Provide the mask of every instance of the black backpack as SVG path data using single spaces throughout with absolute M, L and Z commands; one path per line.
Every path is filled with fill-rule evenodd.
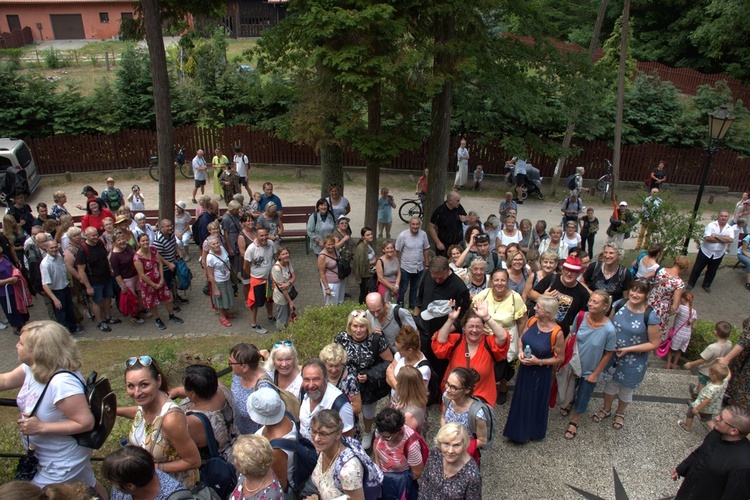
M 202 248 L 202 242 L 199 235 L 199 222 L 200 220 L 206 212 L 204 212 L 198 217 L 191 227 L 192 234 L 193 240 L 199 248 Z
M 76 374 L 68 370 L 60 370 L 55 372 L 45 386 L 30 415 L 33 416 L 42 400 L 52 378 L 61 373 L 67 373 L 72 375 L 82 384 L 89 408 L 94 418 L 94 426 L 92 430 L 78 434 L 72 435 L 80 446 L 99 450 L 111 432 L 116 418 L 117 402 L 116 395 L 112 392 L 110 384 L 106 377 L 97 380 L 97 372 L 92 372 L 84 383 Z
M 219 455 L 218 447 L 211 424 L 206 416 L 199 412 L 188 411 L 185 415 L 193 415 L 199 418 L 203 424 L 210 457 L 199 469 L 200 477 L 201 482 L 215 490 L 221 499 L 228 498 L 236 486 L 238 475 L 235 467 Z
M 571 190 L 575 190 L 577 187 L 576 183 L 575 174 L 571 174 L 567 179 L 567 187 Z

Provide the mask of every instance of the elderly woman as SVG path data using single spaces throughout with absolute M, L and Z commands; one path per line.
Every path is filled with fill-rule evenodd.
M 115 215 L 105 206 L 103 201 L 99 198 L 88 198 L 86 206 L 86 214 L 82 217 L 81 226 L 82 231 L 91 226 L 96 228 L 100 234 L 104 231 L 103 224 L 103 220 L 106 218 L 110 218 L 115 221 Z
M 130 228 L 135 225 L 127 214 L 119 213 L 115 221 L 115 228 L 122 232 L 128 245 L 132 247 L 135 250 L 137 246 L 135 235 Z M 119 212 L 130 212 L 126 207 L 120 207 Z
M 616 349 L 614 359 L 610 362 L 604 378 L 607 382 L 603 388 L 604 394 L 603 414 L 611 411 L 615 396 L 619 400 L 612 427 L 617 430 L 623 429 L 625 422 L 625 410 L 632 401 L 633 391 L 637 389 L 644 378 L 647 370 L 649 353 L 657 348 L 660 342 L 659 331 L 659 318 L 655 311 L 648 305 L 647 300 L 650 290 L 650 285 L 642 281 L 634 281 L 629 291 L 627 301 L 624 299 L 613 304 L 613 309 L 610 317 L 617 331 Z
M 675 258 L 672 268 L 664 267 L 655 271 L 653 278 L 653 287 L 648 298 L 648 305 L 652 307 L 660 319 L 660 338 L 663 342 L 668 336 L 669 330 L 669 319 L 679 308 L 682 295 L 685 290 L 685 283 L 681 277 L 680 274 L 688 269 L 690 262 L 686 256 L 681 255 Z
M 348 397 L 352 407 L 354 418 L 354 438 L 361 441 L 361 431 L 358 416 L 362 410 L 362 398 L 359 383 L 357 377 L 357 373 L 352 372 L 347 366 L 348 357 L 346 352 L 340 344 L 332 343 L 326 346 L 320 351 L 319 358 L 325 364 L 329 382 L 344 393 Z
M 133 420 L 128 438 L 130 444 L 144 448 L 154 457 L 157 469 L 167 473 L 190 489 L 199 479 L 198 469 L 201 464 L 200 454 L 195 443 L 190 437 L 187 420 L 183 410 L 168 396 L 168 380 L 159 368 L 155 360 L 148 356 L 131 357 L 126 361 L 125 374 L 126 392 L 138 406 L 132 407 L 117 407 L 117 415 Z
M 442 385 L 444 391 L 447 380 L 447 375 L 453 368 L 461 366 L 468 366 L 475 369 L 481 377 L 476 389 L 476 395 L 481 397 L 493 407 L 497 400 L 497 392 L 494 381 L 494 366 L 500 360 L 506 360 L 510 337 L 508 331 L 490 314 L 487 301 L 475 296 L 471 309 L 465 315 L 463 319 L 463 332 L 452 332 L 453 325 L 460 315 L 460 307 L 455 308 L 455 303 L 451 300 L 451 310 L 444 325 L 432 338 L 432 349 L 438 359 L 449 359 L 449 364 Z M 485 328 L 489 329 L 491 334 L 487 334 Z
M 253 344 L 241 343 L 231 347 L 228 364 L 232 371 L 231 390 L 235 406 L 235 424 L 241 434 L 255 433 L 260 427 L 258 423 L 252 420 L 248 413 L 247 406 L 248 399 L 255 389 L 258 380 L 268 376 L 267 371 L 260 366 L 261 356 L 257 348 Z
M 519 333 L 525 330 L 528 318 L 527 309 L 521 295 L 508 288 L 509 275 L 507 270 L 497 269 L 491 273 L 491 288 L 482 292 L 474 298 L 474 303 L 481 301 L 485 303 L 487 309 L 497 325 L 507 332 L 508 338 L 508 344 L 506 344 L 506 356 L 497 359 L 494 370 L 497 387 L 496 399 L 502 406 L 507 400 L 507 381 L 511 379 L 514 373 L 510 365 L 518 356 L 518 347 L 517 340 Z M 489 334 L 489 324 L 485 324 L 485 334 Z
M 355 248 L 354 253 L 352 267 L 355 280 L 359 284 L 360 292 L 358 300 L 360 304 L 364 304 L 366 296 L 369 292 L 368 287 L 368 283 L 373 274 L 373 272 L 377 259 L 376 253 L 372 245 L 374 238 L 374 233 L 372 229 L 364 226 L 361 230 L 361 237 Z
M 330 212 L 328 203 L 325 198 L 320 198 L 316 203 L 316 211 L 310 215 L 307 224 L 307 233 L 311 248 L 318 256 L 324 248 L 324 237 L 331 234 L 336 227 L 336 222 L 333 214 Z
M 562 261 L 566 259 L 568 255 L 569 249 L 566 243 L 562 241 L 563 231 L 561 227 L 555 226 L 549 229 L 549 238 L 542 239 L 539 248 L 540 255 L 541 254 L 548 250 L 553 251 L 557 254 L 558 260 Z
M 596 290 L 590 296 L 588 303 L 588 313 L 580 312 L 575 320 L 571 330 L 576 333 L 576 348 L 579 354 L 580 370 L 576 367 L 577 373 L 568 365 L 558 372 L 557 378 L 559 386 L 570 387 L 570 398 L 575 397 L 575 405 L 571 403 L 561 408 L 560 413 L 565 416 L 574 411 L 564 436 L 568 440 L 574 439 L 577 434 L 578 424 L 581 417 L 587 410 L 590 399 L 599 377 L 607 366 L 615 350 L 617 334 L 613 324 L 606 314 L 611 305 L 611 297 L 604 290 Z M 612 415 L 610 411 L 600 410 L 591 417 L 596 424 Z M 577 380 L 571 380 L 577 376 Z
M 523 238 L 522 232 L 518 228 L 516 218 L 515 216 L 508 216 L 505 220 L 503 229 L 497 233 L 496 247 L 500 245 L 508 245 L 511 243 L 520 243 Z
M 612 301 L 615 302 L 623 298 L 625 292 L 629 289 L 632 279 L 630 272 L 627 268 L 619 264 L 620 256 L 619 250 L 615 243 L 609 242 L 604 245 L 602 252 L 602 260 L 599 262 L 594 262 L 589 265 L 582 275 L 580 282 L 591 292 L 595 290 L 604 290 L 612 297 Z
M 512 441 L 524 444 L 530 440 L 541 440 L 546 436 L 550 397 L 554 367 L 558 366 L 563 361 L 565 341 L 564 334 L 555 320 L 559 304 L 556 298 L 542 296 L 535 306 L 535 317 L 528 320 L 526 331 L 517 338 L 520 364 L 510 409 L 503 435 Z
M 64 206 L 67 201 L 67 197 L 65 191 L 56 191 L 53 195 L 54 205 L 51 207 L 49 215 L 52 218 L 59 221 L 63 215 L 69 214 L 69 212 Z
M 470 297 L 472 298 L 481 292 L 487 289 L 488 284 L 488 280 L 486 272 L 487 262 L 479 256 L 470 263 L 468 270 L 469 280 L 467 284 L 467 287 L 470 293 Z
M 375 422 L 377 433 L 373 457 L 376 463 L 382 470 L 384 475 L 383 484 L 383 498 L 399 499 L 404 498 L 413 498 L 417 496 L 418 487 L 416 481 L 421 475 L 424 465 L 418 434 L 412 428 L 405 424 L 405 416 L 399 411 L 392 408 L 385 408 L 378 413 Z
M 175 205 L 174 232 L 179 250 L 181 255 L 186 262 L 190 260 L 189 248 L 192 237 L 192 231 L 191 224 L 192 218 L 190 214 L 186 209 L 186 203 L 183 201 L 178 201 Z
M 158 305 L 163 303 L 167 309 L 169 322 L 177 325 L 183 324 L 183 320 L 175 315 L 173 305 L 171 292 L 166 286 L 162 268 L 166 265 L 173 273 L 175 265 L 166 261 L 155 248 L 149 245 L 149 236 L 144 233 L 139 235 L 138 240 L 139 247 L 133 258 L 133 263 L 140 279 L 140 289 L 143 306 L 156 318 L 155 323 L 158 329 L 163 330 L 167 327 L 158 315 Z
M 340 279 L 338 275 L 339 259 L 338 253 L 335 247 L 336 241 L 333 235 L 329 234 L 323 238 L 323 249 L 319 252 L 317 260 L 317 267 L 324 296 L 325 305 L 340 304 L 344 302 L 346 285 L 345 280 Z
M 90 465 L 91 449 L 79 446 L 72 436 L 93 429 L 94 419 L 88 407 L 81 372 L 81 358 L 75 342 L 63 325 L 50 321 L 29 322 L 22 330 L 16 348 L 20 365 L 11 371 L 0 375 L 0 390 L 20 389 L 16 398 L 17 405 L 23 417 L 17 421 L 19 430 L 24 437 L 24 447 L 35 446 L 40 467 L 32 482 L 41 487 L 51 484 L 81 482 L 103 494 L 104 490 L 97 482 Z M 60 370 L 68 370 L 75 373 L 55 373 Z M 39 398 L 47 385 L 45 397 Z
M 467 448 L 469 444 L 469 436 L 464 426 L 457 423 L 447 423 L 441 427 L 435 438 L 436 447 L 432 449 L 423 472 L 418 496 L 419 500 L 437 500 L 478 499 L 482 498 L 482 482 L 478 466 L 467 452 Z
M 185 489 L 183 485 L 169 475 L 156 468 L 153 457 L 143 448 L 128 445 L 117 450 L 107 456 L 102 465 L 101 472 L 103 477 L 112 483 L 112 488 L 109 498 L 113 500 L 131 500 L 135 498 L 168 498 L 171 494 Z
M 114 231 L 115 233 L 114 219 L 110 218 L 105 218 L 102 222 L 104 231 L 100 236 L 100 240 L 104 245 L 108 253 L 111 252 L 114 246 Z
M 373 484 L 383 483 L 382 471 L 373 465 L 359 442 L 351 438 L 341 437 L 344 425 L 340 415 L 333 410 L 322 410 L 313 417 L 311 423 L 311 430 L 312 440 L 316 450 L 319 454 L 317 464 L 312 474 L 311 479 L 318 491 L 317 500 L 330 500 L 345 498 L 361 499 L 365 498 L 364 489 Z M 368 477 L 369 485 L 365 483 L 365 461 L 372 465 L 374 470 L 367 472 L 376 472 L 376 477 Z
M 173 397 L 183 397 L 179 405 L 185 412 L 200 413 L 207 418 L 211 426 L 217 445 L 219 453 L 224 459 L 228 458 L 231 446 L 239 433 L 234 425 L 234 403 L 231 391 L 223 384 L 219 382 L 216 371 L 213 367 L 205 365 L 190 365 L 185 368 L 183 379 L 183 385 L 180 391 L 174 390 L 169 394 Z M 210 458 L 204 424 L 200 418 L 188 413 L 187 418 L 190 435 L 197 446 L 203 459 Z
M 401 277 L 401 269 L 399 260 L 396 254 L 395 242 L 391 240 L 386 240 L 382 245 L 382 253 L 381 257 L 377 259 L 375 266 L 378 279 L 378 293 L 388 302 L 395 302 L 398 298 L 398 294 Z
M 254 435 L 241 435 L 233 446 L 234 462 L 239 474 L 237 485 L 228 500 L 284 500 L 284 491 L 278 479 L 272 469 L 274 452 L 269 442 L 264 436 Z
M 231 266 L 228 253 L 222 245 L 218 235 L 213 235 L 206 239 L 210 249 L 206 257 L 205 262 L 206 273 L 210 284 L 212 304 L 219 313 L 219 320 L 222 325 L 231 328 L 232 324 L 228 319 L 236 317 L 231 312 L 234 302 L 234 293 L 231 281 Z
M 391 351 L 384 336 L 374 332 L 368 312 L 355 310 L 349 314 L 345 331 L 341 332 L 335 336 L 334 342 L 342 345 L 347 354 L 347 366 L 352 373 L 356 373 L 362 396 L 362 411 L 364 423 L 363 448 L 368 449 L 372 445 L 373 433 L 372 428 L 378 400 L 389 394 L 389 387 L 386 382 L 386 371 L 393 358 Z
M 285 328 L 291 319 L 291 315 L 295 308 L 294 300 L 290 293 L 294 290 L 293 287 L 296 280 L 296 274 L 290 260 L 290 251 L 285 247 L 278 244 L 276 248 L 277 256 L 277 260 L 271 270 L 271 277 L 274 285 L 273 292 L 274 316 L 276 319 L 276 326 L 279 331 Z
M 283 223 L 279 215 L 277 206 L 275 202 L 268 202 L 265 207 L 264 211 L 256 221 L 256 228 L 266 228 L 268 231 L 268 238 L 274 245 L 278 249 L 284 229 Z
M 268 375 L 273 379 L 274 384 L 283 389 L 287 390 L 301 400 L 302 396 L 301 390 L 302 384 L 302 378 L 299 363 L 298 352 L 291 339 L 274 343 L 267 360 L 263 366 Z
M 578 228 L 578 222 L 574 221 L 569 221 L 565 223 L 565 232 L 562 240 L 568 247 L 570 249 L 581 246 L 582 240 L 581 235 L 577 232 Z

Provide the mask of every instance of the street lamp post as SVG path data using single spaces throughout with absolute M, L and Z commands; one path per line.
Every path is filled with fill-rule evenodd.
M 713 157 L 718 152 L 723 141 L 724 137 L 731 126 L 735 118 L 727 109 L 725 105 L 708 115 L 709 121 L 709 140 L 706 149 L 708 155 L 704 169 L 703 176 L 696 199 L 690 223 L 689 230 L 684 243 L 683 250 L 683 254 L 687 255 L 692 232 L 694 227 L 704 191 L 709 175 Z

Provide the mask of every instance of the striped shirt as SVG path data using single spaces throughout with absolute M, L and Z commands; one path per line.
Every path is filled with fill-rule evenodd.
M 152 244 L 157 250 L 160 255 L 168 262 L 174 264 L 178 262 L 178 252 L 176 239 L 173 233 L 168 237 L 164 235 L 161 231 L 158 231 Z M 166 269 L 165 265 L 164 269 Z

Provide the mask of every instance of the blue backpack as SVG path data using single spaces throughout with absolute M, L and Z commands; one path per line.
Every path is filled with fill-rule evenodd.
M 361 463 L 363 467 L 363 488 L 365 500 L 376 500 L 382 498 L 382 492 L 383 472 L 374 462 L 362 447 L 360 442 L 352 438 L 343 437 L 342 441 L 345 446 L 334 466 L 334 482 L 336 487 L 341 491 L 343 490 L 340 480 L 340 471 L 347 462 L 353 459 L 358 459 Z
M 175 272 L 175 276 L 177 279 L 176 288 L 179 290 L 187 290 L 190 288 L 191 282 L 193 275 L 191 271 L 183 259 L 179 259 L 176 265 Z

